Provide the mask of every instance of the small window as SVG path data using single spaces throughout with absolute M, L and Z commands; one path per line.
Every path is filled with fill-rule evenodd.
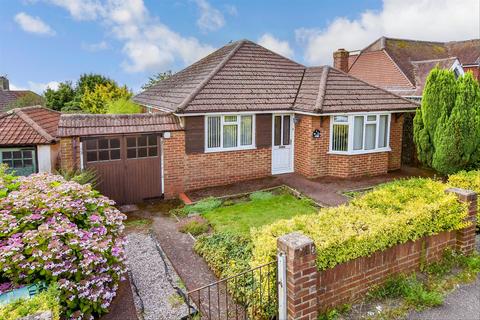
M 335 116 L 333 121 L 332 144 L 332 151 L 348 151 L 348 134 L 349 128 L 348 121 L 348 117 L 339 116 Z
M 30 150 L 18 150 L 16 151 L 3 151 L 1 155 L 2 162 L 11 168 L 16 169 L 26 168 L 30 168 L 34 166 L 33 152 Z
M 129 137 L 127 139 L 127 159 L 143 158 L 150 157 L 156 157 L 158 154 L 157 136 L 153 135 L 147 135 L 149 136 Z
M 99 139 L 90 139 L 85 142 L 86 150 L 86 158 L 87 162 L 107 161 L 116 160 L 120 160 L 120 140 L 117 138 L 101 138 Z
M 216 115 L 214 116 L 207 116 L 205 122 L 206 126 L 205 131 L 206 138 L 205 139 L 205 150 L 218 151 L 225 149 L 226 150 L 230 150 L 245 149 L 254 145 L 254 115 Z

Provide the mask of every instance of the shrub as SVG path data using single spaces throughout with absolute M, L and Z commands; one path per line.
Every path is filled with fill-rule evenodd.
M 90 169 L 78 170 L 73 170 L 61 169 L 57 170 L 57 174 L 62 176 L 65 180 L 69 181 L 73 181 L 78 183 L 82 185 L 89 184 L 94 188 L 96 188 L 98 183 L 98 178 L 95 169 L 89 168 Z
M 0 308 L 0 319 L 7 320 L 14 320 L 29 315 L 33 315 L 39 312 L 46 311 L 51 311 L 53 316 L 52 320 L 58 320 L 60 316 L 59 291 L 57 285 L 51 285 L 48 290 L 40 293 L 28 299 L 20 299 L 10 303 Z
M 205 220 L 200 217 L 195 217 L 193 218 L 188 220 L 180 224 L 179 228 L 178 228 L 180 232 L 185 233 L 189 233 L 194 236 L 195 236 L 208 232 L 209 228 L 208 224 Z
M 471 190 L 476 192 L 480 197 L 480 170 L 473 170 L 471 171 L 462 171 L 455 174 L 449 176 L 448 181 L 449 184 L 454 187 Z M 480 206 L 478 206 L 477 217 L 477 232 L 480 232 L 480 220 L 478 216 L 480 212 Z
M 1 167 L 0 173 L 0 283 L 11 283 L 15 286 L 41 281 L 48 283 L 58 282 L 61 306 L 64 317 L 87 318 L 104 313 L 115 295 L 118 282 L 125 271 L 124 260 L 124 240 L 121 234 L 124 227 L 122 222 L 126 217 L 113 207 L 114 202 L 102 196 L 89 185 L 82 185 L 51 174 L 36 174 L 25 177 L 13 177 L 5 173 L 5 168 Z
M 394 245 L 443 231 L 459 229 L 467 226 L 463 220 L 466 216 L 466 206 L 458 202 L 455 195 L 444 193 L 445 187 L 442 183 L 427 179 L 412 179 L 397 181 L 383 185 L 364 195 L 354 200 L 348 205 L 325 209 L 316 214 L 296 216 L 287 220 L 282 220 L 253 231 L 252 237 L 253 243 L 253 258 L 251 262 L 252 267 L 266 263 L 274 259 L 276 252 L 276 239 L 280 236 L 295 231 L 299 231 L 312 238 L 317 246 L 317 267 L 321 270 L 333 267 L 338 264 L 363 256 L 367 256 L 378 250 L 383 250 Z
M 250 200 L 254 201 L 263 200 L 268 200 L 274 197 L 274 196 L 271 192 L 257 191 L 258 192 L 254 192 L 249 195 Z

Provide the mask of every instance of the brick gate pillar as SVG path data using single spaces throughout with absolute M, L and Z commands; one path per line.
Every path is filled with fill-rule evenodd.
M 286 255 L 286 271 L 287 293 L 287 316 L 288 320 L 316 320 L 318 315 L 317 291 L 318 281 L 318 274 L 316 264 L 316 249 L 312 240 L 306 236 L 295 232 L 278 238 L 277 245 L 278 251 Z
M 456 248 L 463 253 L 466 254 L 473 252 L 475 245 L 475 233 L 477 217 L 477 210 L 478 202 L 477 195 L 474 191 L 461 189 L 457 188 L 450 188 L 445 191 L 448 193 L 452 193 L 456 195 L 460 202 L 466 203 L 468 207 L 468 215 L 465 220 L 471 222 L 470 226 L 463 229 L 457 231 L 457 241 Z

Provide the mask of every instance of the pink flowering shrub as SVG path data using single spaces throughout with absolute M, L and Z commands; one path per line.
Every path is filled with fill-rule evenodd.
M 118 283 L 125 272 L 124 239 L 121 235 L 123 228 L 123 221 L 126 217 L 115 208 L 112 201 L 91 189 L 90 185 L 83 185 L 65 180 L 60 176 L 48 174 L 36 174 L 25 177 L 15 177 L 6 173 L 5 167 L 0 168 L 0 291 L 43 280 L 48 283 L 56 282 L 61 292 L 60 296 L 64 318 L 88 319 L 106 312 L 116 292 Z

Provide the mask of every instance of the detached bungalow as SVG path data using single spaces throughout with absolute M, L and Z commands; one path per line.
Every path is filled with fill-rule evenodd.
M 112 181 L 111 177 L 122 170 L 122 190 L 115 198 L 121 202 L 136 201 L 155 196 L 173 197 L 184 191 L 227 184 L 271 175 L 295 172 L 310 178 L 326 176 L 349 178 L 367 175 L 377 175 L 401 168 L 403 114 L 416 111 L 417 104 L 330 67 L 306 67 L 270 51 L 250 41 L 242 40 L 225 46 L 178 73 L 134 97 L 135 101 L 145 107 L 157 122 L 168 123 L 171 127 L 155 128 L 144 123 L 149 115 L 101 116 L 111 127 L 131 125 L 136 128 L 132 131 L 81 131 L 80 127 L 94 127 L 99 118 L 94 116 L 75 119 L 72 115 L 61 116 L 59 133 L 62 137 L 62 154 L 74 154 L 69 163 L 86 167 L 112 164 L 116 161 L 122 161 L 127 165 L 117 167 L 119 171 L 105 172 L 104 181 Z M 141 171 L 129 169 L 128 162 L 146 158 L 159 159 Z M 138 192 L 138 186 L 148 179 L 158 179 L 153 183 L 162 187 L 155 192 Z M 133 199 L 127 195 L 136 193 Z

